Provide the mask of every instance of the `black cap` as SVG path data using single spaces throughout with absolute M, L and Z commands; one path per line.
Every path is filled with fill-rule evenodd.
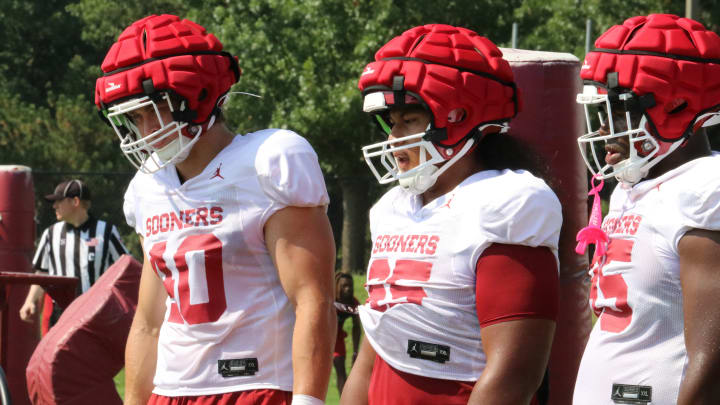
M 66 198 L 78 197 L 82 200 L 90 200 L 90 191 L 86 184 L 80 180 L 76 179 L 64 181 L 57 185 L 53 194 L 44 195 L 45 201 L 52 202 Z

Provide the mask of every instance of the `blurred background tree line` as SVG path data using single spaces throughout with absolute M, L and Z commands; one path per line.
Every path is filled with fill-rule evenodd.
M 244 74 L 233 89 L 262 95 L 261 99 L 233 94 L 225 110 L 230 125 L 240 134 L 267 127 L 291 128 L 307 138 L 318 152 L 332 201 L 328 211 L 338 246 L 338 266 L 344 270 L 363 271 L 368 245 L 366 212 L 383 191 L 362 161 L 361 146 L 383 139 L 361 110 L 361 98 L 356 86 L 359 75 L 381 44 L 412 26 L 429 23 L 444 23 L 466 27 L 488 37 L 501 47 L 510 47 L 513 21 L 519 24 L 518 48 L 574 53 L 580 60 L 584 59 L 586 19 L 593 20 L 592 40 L 612 25 L 620 23 L 629 16 L 660 12 L 685 15 L 685 0 L 300 0 L 128 0 L 121 2 L 106 0 L 0 0 L 0 164 L 18 164 L 32 167 L 36 193 L 38 232 L 55 221 L 52 209 L 40 200 L 59 180 L 76 176 L 85 180 L 94 192 L 92 212 L 119 225 L 124 239 L 136 257 L 141 255 L 133 230 L 126 226 L 122 212 L 123 193 L 135 171 L 119 150 L 116 135 L 98 118 L 94 102 L 94 87 L 104 55 L 124 27 L 145 15 L 171 13 L 196 21 L 218 37 L 230 53 L 237 55 Z M 699 0 L 701 22 L 718 32 L 720 17 L 720 0 Z

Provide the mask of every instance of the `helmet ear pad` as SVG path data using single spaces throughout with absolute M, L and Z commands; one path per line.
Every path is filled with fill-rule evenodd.
M 640 97 L 652 95 L 654 102 L 646 104 L 643 112 L 648 120 L 648 131 L 660 141 L 671 142 L 693 135 L 695 120 L 701 115 L 720 108 L 720 36 L 709 30 L 696 21 L 671 15 L 654 14 L 646 17 L 642 16 L 630 18 L 621 25 L 613 26 L 596 40 L 594 50 L 587 54 L 581 72 L 581 77 L 586 83 L 599 85 L 609 89 L 615 84 L 608 80 L 609 75 L 616 74 L 618 86 L 633 92 Z

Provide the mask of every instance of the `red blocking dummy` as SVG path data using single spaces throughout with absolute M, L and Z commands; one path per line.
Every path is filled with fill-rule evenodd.
M 67 404 L 80 405 L 101 404 L 106 405 L 123 404 L 114 386 L 113 378 L 124 365 L 124 348 L 137 303 L 141 264 L 128 255 L 124 255 L 103 274 L 91 289 L 77 298 L 63 313 L 57 323 L 41 341 L 30 359 L 26 372 L 29 396 L 34 404 L 53 405 Z
M 543 157 L 550 169 L 550 175 L 554 181 L 553 187 L 562 204 L 563 223 L 559 246 L 560 272 L 560 308 L 557 327 L 550 360 L 550 405 L 570 405 L 579 364 L 591 327 L 591 318 L 588 303 L 589 279 L 587 274 L 588 258 L 575 253 L 575 236 L 580 229 L 587 224 L 587 204 L 588 178 L 586 168 L 578 151 L 576 139 L 583 131 L 584 125 L 582 109 L 575 100 L 582 87 L 579 75 L 580 61 L 572 54 L 511 49 L 501 49 L 505 58 L 510 62 L 523 102 L 522 111 L 511 122 L 510 134 L 520 139 Z
M 27 274 L 32 271 L 31 261 L 34 248 L 35 230 L 34 216 L 35 212 L 33 181 L 30 167 L 15 165 L 0 165 L 0 272 L 18 272 Z M 24 368 L 38 340 L 37 324 L 24 322 L 19 318 L 19 311 L 23 304 L 29 288 L 29 284 L 10 285 L 4 278 L 0 276 L 0 362 L 6 374 L 13 403 L 17 405 L 26 405 L 30 403 L 26 395 Z

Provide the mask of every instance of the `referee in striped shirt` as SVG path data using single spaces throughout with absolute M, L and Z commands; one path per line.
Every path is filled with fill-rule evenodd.
M 61 182 L 55 189 L 54 193 L 44 196 L 45 200 L 52 203 L 58 222 L 44 230 L 34 256 L 33 266 L 38 274 L 78 277 L 80 281 L 76 295 L 86 292 L 104 272 L 109 267 L 123 254 L 128 253 L 115 226 L 92 216 L 87 212 L 91 205 L 89 188 L 81 180 L 73 179 Z M 20 312 L 21 319 L 28 322 L 33 322 L 42 302 L 44 291 L 39 285 L 32 285 Z M 64 309 L 54 303 L 48 326 L 53 326 Z

